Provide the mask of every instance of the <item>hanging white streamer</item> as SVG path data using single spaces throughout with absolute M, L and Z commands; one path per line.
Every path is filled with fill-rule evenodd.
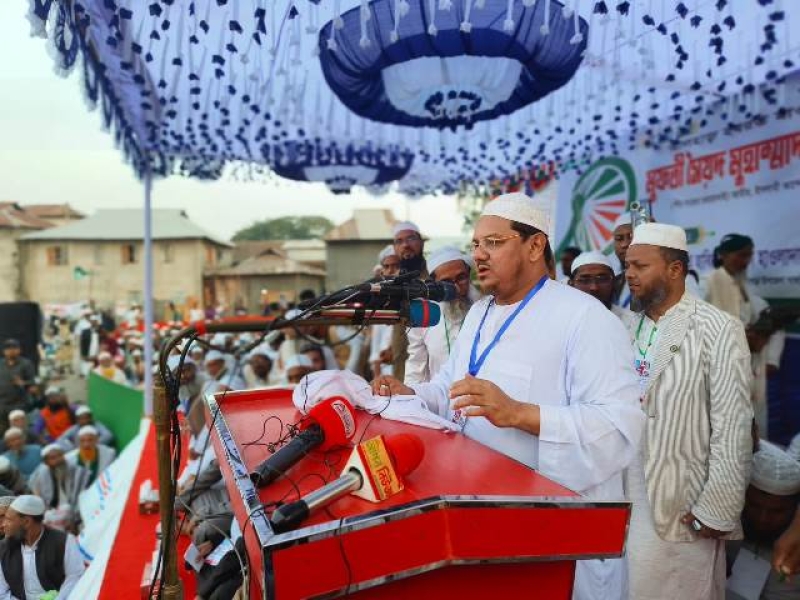
M 581 43 L 584 38 L 580 30 L 579 4 L 579 0 L 575 0 L 575 4 L 573 14 L 574 25 L 574 29 L 575 33 L 570 40 L 570 45 L 577 45 Z
M 504 31 L 509 32 L 509 33 L 513 31 L 515 26 L 513 16 L 514 0 L 508 0 L 507 6 L 506 17 L 504 21 L 503 26 Z
M 360 15 L 360 37 L 359 44 L 361 48 L 368 48 L 371 44 L 367 31 L 367 24 L 371 16 L 369 9 L 368 0 L 361 0 Z
M 437 36 L 438 30 L 435 24 L 436 4 L 436 0 L 429 0 L 429 13 L 430 23 L 427 31 L 430 36 Z
M 464 16 L 463 20 L 460 25 L 460 30 L 465 33 L 470 33 L 472 29 L 472 25 L 470 21 L 471 12 L 472 4 L 472 0 L 464 0 L 465 2 Z
M 550 32 L 549 24 L 550 18 L 550 4 L 551 0 L 545 0 L 545 6 L 543 23 L 540 28 L 541 35 L 548 35 Z
M 390 41 L 395 44 L 399 39 L 399 24 L 402 17 L 402 10 L 403 4 L 406 0 L 395 0 L 394 5 L 394 25 L 392 30 L 390 34 Z M 406 7 L 408 6 L 406 1 Z

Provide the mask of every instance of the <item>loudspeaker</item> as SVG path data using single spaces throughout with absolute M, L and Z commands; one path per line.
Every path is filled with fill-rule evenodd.
M 15 302 L 11 303 L 0 303 L 0 343 L 9 338 L 15 338 L 20 342 L 22 355 L 31 360 L 38 371 L 39 359 L 38 347 L 42 337 L 43 319 L 41 310 L 38 304 L 33 302 Z

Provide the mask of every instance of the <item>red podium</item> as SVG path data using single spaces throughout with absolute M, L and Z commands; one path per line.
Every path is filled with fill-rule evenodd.
M 251 598 L 277 599 L 349 597 L 359 599 L 468 599 L 536 597 L 551 600 L 570 598 L 576 559 L 618 557 L 623 554 L 630 511 L 629 502 L 592 502 L 534 472 L 528 467 L 463 436 L 400 423 L 357 411 L 358 431 L 353 441 L 362 441 L 378 435 L 411 432 L 421 437 L 427 450 L 420 466 L 405 479 L 405 490 L 378 505 L 349 495 L 313 516 L 300 528 L 283 534 L 273 534 L 268 517 L 277 502 L 290 502 L 337 478 L 349 455 L 350 449 L 311 454 L 272 484 L 259 490 L 250 481 L 248 473 L 271 454 L 269 445 L 286 436 L 290 426 L 302 418 L 291 402 L 291 389 L 270 389 L 222 394 L 207 398 L 209 424 L 213 423 L 212 438 L 239 525 L 244 533 L 251 575 Z

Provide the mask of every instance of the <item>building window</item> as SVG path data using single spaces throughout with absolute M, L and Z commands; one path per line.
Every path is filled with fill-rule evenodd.
M 103 265 L 103 257 L 104 255 L 102 246 L 98 244 L 94 246 L 93 250 L 94 260 L 94 265 Z
M 215 260 L 216 256 L 215 249 L 210 246 L 206 246 L 206 263 L 209 265 L 213 265 L 217 262 Z
M 63 245 L 53 246 L 47 248 L 47 264 L 50 266 L 63 266 L 68 264 L 68 256 L 67 247 Z
M 132 244 L 127 244 L 122 246 L 122 264 L 133 264 L 137 263 L 137 250 L 136 245 Z
M 174 262 L 174 250 L 172 244 L 165 244 L 163 247 L 163 263 L 170 263 Z

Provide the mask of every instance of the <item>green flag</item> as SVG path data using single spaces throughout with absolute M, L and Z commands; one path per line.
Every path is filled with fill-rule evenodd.
M 74 280 L 79 281 L 91 275 L 91 272 L 86 270 L 79 266 L 75 266 L 73 270 L 73 276 Z

